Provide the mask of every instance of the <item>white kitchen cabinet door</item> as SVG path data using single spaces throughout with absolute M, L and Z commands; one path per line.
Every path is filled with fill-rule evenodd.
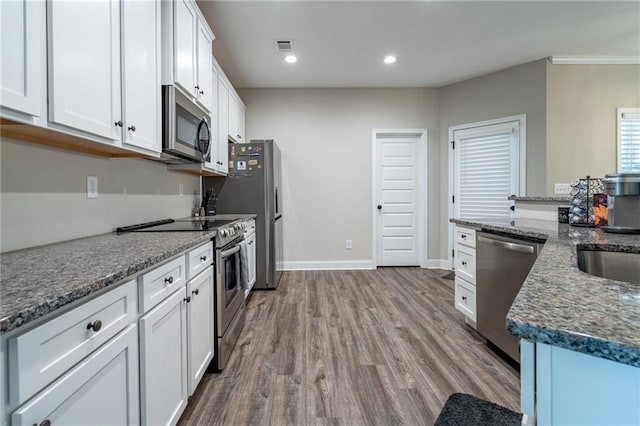
M 230 138 L 237 142 L 240 142 L 238 135 L 238 115 L 239 103 L 233 92 L 230 89 L 228 99 L 228 134 Z
M 211 151 L 210 158 L 206 161 L 205 166 L 212 170 L 219 170 L 219 148 L 220 140 L 219 136 L 218 103 L 219 94 L 218 93 L 218 82 L 219 74 L 217 69 L 213 60 L 210 60 L 211 74 L 212 107 L 211 116 Z
M 132 325 L 96 351 L 82 362 L 13 413 L 12 418 L 12 425 L 23 425 L 27 426 L 43 424 L 59 425 L 139 425 L 138 358 L 138 342 L 137 327 Z
M 98 0 L 89 2 L 65 1 L 47 2 L 48 17 L 49 79 L 49 121 L 58 124 L 116 141 L 121 140 L 122 121 L 121 104 L 120 29 L 120 0 Z
M 244 106 L 238 101 L 238 114 L 237 123 L 238 142 L 244 143 L 248 143 L 245 137 L 245 119 L 246 111 Z
M 45 2 L 37 1 L 19 0 L 21 1 L 0 1 L 0 46 L 1 50 L 0 81 L 0 101 L 3 107 L 34 116 L 40 116 L 45 100 L 45 96 L 41 71 L 45 64 L 44 40 L 45 36 Z
M 224 174 L 228 173 L 228 145 L 229 133 L 228 129 L 229 123 L 229 87 L 221 77 L 218 81 L 218 132 L 219 136 L 218 141 L 218 156 L 220 164 L 218 164 L 218 171 Z
M 195 87 L 196 83 L 196 36 L 197 14 L 192 5 L 188 0 L 176 0 L 174 4 L 174 65 L 175 83 L 187 94 L 196 97 Z
M 190 301 L 187 305 L 188 322 L 188 347 L 189 395 L 192 395 L 205 372 L 214 354 L 214 306 L 213 283 L 213 265 L 208 268 L 187 284 L 187 297 L 190 297 Z
M 122 2 L 123 12 L 123 30 L 122 34 L 123 58 L 123 83 L 122 87 L 124 116 L 124 143 L 130 145 L 154 152 L 161 152 L 161 126 L 160 39 L 161 12 L 159 0 L 149 1 L 128 1 Z
M 140 319 L 140 384 L 141 406 L 141 424 L 146 425 L 161 425 L 176 424 L 186 405 L 188 396 L 187 379 L 187 335 L 185 288 L 184 285 L 146 315 Z
M 249 275 L 248 280 L 250 285 L 254 284 L 256 280 L 256 234 L 254 233 L 247 238 L 248 258 L 249 267 L 248 269 Z
M 198 103 L 209 112 L 213 111 L 212 85 L 211 74 L 212 38 L 206 25 L 198 20 L 197 45 L 197 84 L 196 86 Z

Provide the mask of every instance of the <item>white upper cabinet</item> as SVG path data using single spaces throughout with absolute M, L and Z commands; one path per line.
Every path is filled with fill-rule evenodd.
M 0 101 L 2 106 L 18 112 L 33 116 L 40 116 L 42 112 L 42 107 L 45 103 L 44 85 L 46 81 L 42 72 L 45 66 L 44 42 L 45 38 L 45 2 L 24 0 L 20 1 L 0 1 L 0 47 L 1 51 L 0 80 Z
M 120 140 L 123 123 L 121 108 L 120 27 L 120 2 L 116 0 L 100 0 L 89 2 L 48 2 L 49 92 L 49 121 L 60 125 L 79 130 L 111 140 Z
M 197 101 L 209 112 L 213 111 L 212 85 L 211 74 L 212 38 L 207 26 L 200 20 L 198 24 L 197 43 L 198 50 L 197 57 Z
M 229 96 L 229 123 L 228 136 L 234 141 L 240 143 L 246 142 L 244 138 L 245 126 L 245 108 L 233 90 L 231 90 Z
M 228 136 L 236 142 L 241 142 L 238 139 L 238 116 L 239 102 L 231 90 L 229 94 L 228 105 Z
M 197 20 L 197 15 L 192 3 L 188 0 L 177 0 L 174 4 L 174 62 L 175 84 L 181 88 L 185 93 L 195 96 L 196 76 L 196 40 L 194 36 L 196 32 Z
M 183 92 L 194 100 L 202 107 L 211 113 L 213 104 L 211 85 L 211 71 L 210 64 L 212 52 L 212 42 L 214 37 L 203 17 L 200 15 L 196 5 L 191 0 L 177 0 L 174 4 L 174 50 L 173 54 L 174 70 L 174 82 Z
M 219 78 L 218 81 L 218 148 L 218 160 L 219 162 L 217 170 L 224 174 L 228 173 L 228 142 L 229 108 L 229 87 L 223 78 Z
M 124 115 L 124 138 L 123 143 L 155 152 L 160 152 L 162 148 L 161 139 L 161 97 L 160 62 L 161 48 L 160 29 L 161 19 L 160 1 L 126 1 L 122 3 L 123 9 L 123 29 L 122 33 L 123 41 L 123 79 L 122 86 Z

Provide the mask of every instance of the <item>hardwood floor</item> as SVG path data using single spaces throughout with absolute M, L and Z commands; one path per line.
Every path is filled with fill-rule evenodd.
M 225 369 L 221 374 L 205 376 L 182 417 L 180 425 L 212 424 L 227 425 L 325 425 L 329 424 L 368 425 L 409 424 L 432 425 L 448 396 L 454 392 L 466 392 L 519 411 L 519 377 L 517 372 L 485 346 L 482 338 L 466 325 L 453 306 L 453 281 L 440 279 L 447 271 L 413 268 L 381 268 L 370 271 L 302 271 L 285 273 L 277 291 L 255 291 L 247 307 L 247 320 L 237 345 Z

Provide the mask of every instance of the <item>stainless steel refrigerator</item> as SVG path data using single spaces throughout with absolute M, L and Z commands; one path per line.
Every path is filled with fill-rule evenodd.
M 275 289 L 278 285 L 282 272 L 283 248 L 281 173 L 281 160 L 280 151 L 273 140 L 252 140 L 247 144 L 229 144 L 229 177 L 204 177 L 203 182 L 203 194 L 209 189 L 213 189 L 213 196 L 217 198 L 216 214 L 256 214 L 256 233 L 257 257 L 255 289 Z

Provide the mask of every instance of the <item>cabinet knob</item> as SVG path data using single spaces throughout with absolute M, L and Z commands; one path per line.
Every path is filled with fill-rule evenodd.
M 190 303 L 191 299 L 191 298 L 192 297 L 188 296 L 182 300 L 187 301 L 185 302 Z
M 467 263 L 466 261 L 462 261 L 461 263 L 464 267 L 465 265 L 466 267 Z
M 241 139 L 242 139 L 241 135 L 237 135 L 238 138 Z
M 136 130 L 136 129 L 135 125 L 132 125 L 128 127 L 128 131 L 129 130 L 133 132 L 137 131 Z
M 45 419 L 47 420 L 42 421 L 39 426 L 51 426 L 51 421 L 49 419 Z
M 123 122 L 120 120 L 114 123 L 116 125 L 114 126 L 123 127 Z
M 377 209 L 380 210 L 382 209 L 382 205 L 377 205 Z
M 196 90 L 200 90 L 200 88 L 198 85 L 196 86 L 195 87 Z
M 467 236 L 464 234 L 462 234 L 461 237 L 461 239 L 466 239 Z
M 195 289 L 197 290 L 192 291 L 192 294 L 198 295 L 199 293 L 199 289 Z
M 98 332 L 101 328 L 102 326 L 102 322 L 99 320 L 97 320 L 92 323 L 87 324 L 87 330 L 93 329 L 94 332 Z
M 164 282 L 167 283 L 172 284 L 174 280 L 173 276 L 169 276 L 171 277 L 165 278 Z
M 202 256 L 201 255 L 200 260 L 204 262 L 205 261 L 207 260 L 207 256 Z
M 204 92 L 205 91 L 201 90 L 198 92 L 202 95 L 204 95 Z
M 465 301 L 467 300 L 467 297 L 466 296 L 462 296 L 462 300 Z

